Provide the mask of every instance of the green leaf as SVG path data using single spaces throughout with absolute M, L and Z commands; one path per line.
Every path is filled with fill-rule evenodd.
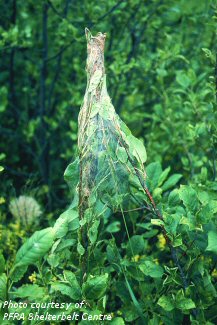
M 172 242 L 172 246 L 175 247 L 181 246 L 182 244 L 182 239 L 180 234 L 174 238 Z
M 182 217 L 178 214 L 171 214 L 167 215 L 165 212 L 164 217 L 165 226 L 164 226 L 168 234 L 172 235 L 176 235 L 177 228 Z M 178 244 L 178 241 L 177 242 Z
M 0 300 L 5 301 L 7 296 L 7 277 L 5 273 L 4 273 L 0 275 Z
M 100 220 L 96 220 L 92 223 L 94 224 L 89 228 L 88 233 L 88 237 L 90 240 L 91 244 L 94 244 L 96 242 L 98 234 L 98 229 L 100 222 Z
M 110 263 L 119 264 L 120 260 L 120 256 L 119 256 L 117 247 L 115 247 L 113 242 L 111 240 L 111 244 L 108 245 L 106 249 L 107 253 L 107 258 L 109 262 Z
M 171 311 L 175 308 L 175 304 L 173 303 L 175 303 L 171 297 L 163 295 L 162 298 L 161 296 L 157 303 L 159 305 L 166 311 L 170 312 Z
M 180 174 L 172 174 L 174 175 L 170 176 L 168 180 L 164 183 L 162 187 L 163 191 L 165 191 L 169 189 L 175 185 L 176 185 L 176 184 L 182 177 L 182 175 Z
M 147 182 L 148 188 L 152 190 L 156 188 L 159 181 L 160 177 L 162 173 L 162 168 L 160 163 L 159 162 L 155 162 L 150 164 L 146 167 L 147 178 Z
M 1 252 L 0 255 L 0 276 L 5 270 L 5 260 L 3 255 L 2 254 Z
M 153 278 L 161 278 L 164 272 L 163 268 L 160 266 L 150 261 L 143 261 L 142 264 L 139 265 L 139 269 L 147 276 L 149 276 Z
M 120 317 L 116 317 L 109 323 L 112 325 L 125 325 L 124 319 Z
M 120 231 L 121 225 L 122 224 L 118 221 L 115 221 L 111 223 L 106 227 L 106 232 L 112 233 L 116 233 L 116 232 Z
M 178 71 L 177 73 L 176 80 L 183 88 L 187 88 L 190 85 L 191 81 L 184 71 Z
M 0 166 L 0 171 L 1 173 L 4 169 L 4 167 L 2 166 Z
M 206 251 L 210 251 L 216 254 L 217 254 L 217 232 L 213 231 L 209 231 L 208 234 L 208 245 L 206 249 Z
M 170 165 L 169 167 L 166 168 L 162 173 L 159 178 L 157 186 L 160 187 L 166 179 L 171 169 Z
M 199 202 L 196 191 L 190 186 L 185 185 L 181 185 L 180 189 L 179 190 L 179 194 L 180 198 L 183 202 L 184 204 L 190 211 L 195 212 L 199 209 Z
M 48 252 L 51 247 L 53 243 L 54 237 L 54 233 L 53 228 L 50 227 L 40 231 L 36 231 L 23 245 L 18 251 L 16 255 L 15 262 L 15 266 L 28 265 L 36 263 L 39 259 L 43 258 L 46 253 Z
M 213 283 L 212 284 L 212 279 L 210 275 L 206 269 L 203 276 L 203 289 L 206 295 L 206 297 L 210 297 L 212 299 L 217 297 L 217 294 L 216 289 Z
M 125 274 L 124 274 L 126 285 L 130 295 L 133 303 L 137 312 L 141 319 L 143 323 L 141 324 L 146 325 L 147 323 L 147 321 L 143 314 L 143 311 L 140 304 L 137 299 L 133 291 L 127 278 Z
M 10 274 L 10 279 L 14 281 L 12 282 L 17 282 L 23 277 L 26 272 L 28 268 L 28 265 L 20 265 L 22 266 L 17 266 L 13 269 L 12 270 Z
M 125 148 L 118 146 L 117 151 L 116 149 L 116 153 L 118 160 L 122 162 L 122 163 L 126 163 L 128 159 L 128 156 L 126 151 Z
M 0 113 L 4 112 L 6 110 L 8 102 L 8 88 L 6 86 L 2 86 L 0 89 Z
M 212 205 L 211 205 L 212 203 L 211 202 L 202 207 L 200 211 L 197 216 L 197 219 L 199 223 L 203 224 L 207 224 L 211 220 L 213 216 Z
M 64 273 L 64 276 L 66 280 L 67 280 L 70 285 L 72 290 L 72 294 L 74 298 L 74 299 L 78 300 L 81 299 L 81 289 L 79 284 L 76 278 L 75 274 L 70 271 L 65 270 L 63 273 Z
M 36 284 L 31 284 L 33 285 L 27 284 L 25 285 L 23 285 L 14 292 L 13 291 L 13 296 L 20 298 L 28 298 L 28 299 L 33 301 L 35 300 L 44 298 L 46 294 L 46 291 L 44 287 L 40 287 Z
M 63 239 L 60 243 L 57 248 L 57 252 L 59 252 L 68 247 L 75 245 L 77 241 L 75 240 L 77 239 Z
M 64 283 L 58 282 L 54 282 L 56 283 L 52 283 L 51 287 L 54 291 L 58 291 L 62 293 L 61 294 L 65 295 L 71 298 L 72 300 L 77 301 L 77 298 L 73 295 L 76 294 L 76 291 L 73 290 L 72 287 Z
M 151 224 L 158 226 L 163 226 L 164 225 L 164 221 L 159 219 L 151 219 Z
M 106 272 L 106 274 L 99 276 L 92 276 L 90 275 L 87 280 L 83 285 L 82 287 L 82 291 L 87 300 L 88 299 L 92 300 L 101 298 L 105 293 L 107 289 L 108 281 L 108 275 Z
M 79 180 L 79 164 L 80 166 L 79 158 L 77 158 L 74 162 L 69 164 L 64 173 L 64 178 L 65 180 L 68 184 L 72 192 L 74 193 Z
M 47 257 L 47 261 L 52 268 L 56 268 L 59 264 L 60 260 L 60 256 L 55 254 L 51 254 Z
M 131 152 L 133 156 L 135 156 L 137 160 L 141 163 L 144 163 L 146 161 L 147 157 L 146 150 L 142 142 L 131 134 L 132 135 L 127 136 L 126 141 L 129 147 L 129 151 Z
M 177 189 L 175 189 L 171 192 L 170 193 L 168 199 L 168 203 L 170 207 L 173 207 L 179 204 L 180 200 L 179 194 L 179 190 Z
M 162 192 L 162 188 L 158 188 L 158 187 L 154 189 L 152 193 L 153 193 L 152 196 L 153 194 L 153 198 L 158 199 L 156 198 L 160 198 L 163 191 Z
M 187 310 L 192 309 L 196 307 L 195 304 L 192 299 L 183 297 L 177 297 L 176 302 L 176 308 L 184 310 Z
M 85 254 L 85 250 L 81 243 L 79 241 L 77 245 L 77 250 L 79 254 L 80 255 L 84 255 Z
M 60 216 L 57 220 L 54 226 L 55 237 L 57 238 L 61 238 L 65 236 L 69 231 L 74 231 L 78 229 L 79 227 L 79 222 L 78 213 L 76 210 L 72 209 L 68 209 L 60 215 Z
M 137 255 L 143 252 L 143 251 L 145 247 L 145 243 L 143 237 L 139 235 L 135 235 L 130 238 L 128 243 L 127 246 L 127 255 L 130 256 Z

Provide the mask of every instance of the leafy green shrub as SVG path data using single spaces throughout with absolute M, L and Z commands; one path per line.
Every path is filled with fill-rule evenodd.
M 217 188 L 215 182 L 208 178 L 205 169 L 193 177 L 191 182 L 184 184 L 185 176 L 179 172 L 170 174 L 170 166 L 164 169 L 160 162 L 153 162 L 143 167 L 146 157 L 143 143 L 131 135 L 130 131 L 115 113 L 106 91 L 102 54 L 104 37 L 101 33 L 94 37 L 87 30 L 88 50 L 87 70 L 88 74 L 88 84 L 79 122 L 79 157 L 66 168 L 65 177 L 70 186 L 73 197 L 72 205 L 58 218 L 53 226 L 34 233 L 17 252 L 12 268 L 9 271 L 1 255 L 0 296 L 1 301 L 8 299 L 15 301 L 33 301 L 37 298 L 38 302 L 75 302 L 85 300 L 88 304 L 79 312 L 87 312 L 91 315 L 103 313 L 112 315 L 113 321 L 103 321 L 103 324 L 180 324 L 216 324 L 216 296 L 217 229 L 216 224 L 217 202 Z M 26 283 L 23 279 L 28 269 L 35 272 L 28 278 L 33 284 Z M 180 73 L 177 78 L 184 87 L 187 79 Z M 42 315 L 53 310 L 49 307 L 40 311 Z M 64 313 L 72 314 L 76 309 L 72 306 Z M 79 324 L 87 324 L 83 319 Z

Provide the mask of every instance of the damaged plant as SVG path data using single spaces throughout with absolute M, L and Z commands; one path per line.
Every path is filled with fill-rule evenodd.
M 189 322 L 196 324 L 204 324 L 208 320 L 210 325 L 217 318 L 214 314 L 216 295 L 215 287 L 211 277 L 215 269 L 217 248 L 216 243 L 217 238 L 216 223 L 214 216 L 217 211 L 217 196 L 214 188 L 208 192 L 202 187 L 182 185 L 173 190 L 183 175 L 175 174 L 169 177 L 170 168 L 163 170 L 159 162 L 155 162 L 143 167 L 146 160 L 146 151 L 142 141 L 134 137 L 128 128 L 116 113 L 107 91 L 104 61 L 104 48 L 106 35 L 101 33 L 94 36 L 86 28 L 87 48 L 87 86 L 79 117 L 78 158 L 66 168 L 64 176 L 70 187 L 73 198 L 71 205 L 57 220 L 54 226 L 35 233 L 19 250 L 12 269 L 7 271 L 7 265 L 3 266 L 0 278 L 0 299 L 22 300 L 34 301 L 36 293 L 38 301 L 74 302 L 85 300 L 86 306 L 80 308 L 79 312 L 87 312 L 91 315 L 108 314 L 112 316 L 112 321 L 104 319 L 102 324 L 123 324 L 127 323 L 142 324 L 185 324 Z M 17 286 L 18 281 L 25 276 L 28 269 L 35 273 L 30 279 L 33 283 Z M 77 310 L 73 305 L 64 311 L 68 316 Z M 42 314 L 52 311 L 49 307 L 45 310 L 38 310 Z M 78 324 L 86 324 L 82 316 Z

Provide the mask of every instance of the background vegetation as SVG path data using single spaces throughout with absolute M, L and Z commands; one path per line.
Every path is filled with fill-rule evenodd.
M 217 236 L 215 215 L 217 211 L 216 158 L 216 145 L 217 141 L 215 100 L 216 70 L 216 1 L 193 0 L 167 1 L 160 0 L 146 1 L 136 0 L 110 1 L 94 1 L 48 0 L 30 1 L 11 0 L 1 2 L 0 50 L 2 55 L 0 82 L 0 130 L 1 144 L 0 163 L 1 167 L 0 200 L 0 248 L 9 268 L 14 262 L 16 251 L 34 231 L 53 225 L 55 221 L 72 199 L 62 175 L 67 165 L 76 156 L 77 144 L 77 119 L 86 84 L 85 66 L 86 62 L 86 42 L 83 29 L 88 26 L 94 33 L 100 31 L 107 33 L 105 56 L 108 90 L 116 110 L 135 136 L 143 140 L 147 150 L 149 185 L 155 199 L 166 215 L 174 214 L 183 217 L 180 230 L 177 222 L 167 229 L 180 248 L 184 265 L 193 284 L 185 296 L 187 300 L 183 303 L 182 288 L 163 236 L 156 224 L 151 227 L 151 223 L 141 226 L 144 216 L 138 213 L 129 235 L 134 237 L 135 245 L 139 243 L 134 257 L 127 250 L 127 237 L 120 238 L 121 221 L 111 220 L 104 233 L 112 233 L 121 248 L 122 259 L 125 255 L 134 264 L 148 255 L 152 262 L 166 269 L 167 278 L 161 279 L 161 267 L 147 286 L 147 280 L 141 283 L 141 275 L 136 275 L 131 264 L 127 271 L 137 299 L 147 303 L 146 313 L 150 325 L 162 323 L 169 324 L 185 324 L 191 320 L 193 324 L 213 324 L 217 323 L 216 308 L 216 271 Z M 129 306 L 129 302 L 132 297 L 121 291 L 123 279 L 117 280 L 117 294 L 114 284 L 109 287 L 110 301 L 107 311 L 114 313 L 119 322 L 137 322 L 138 312 L 133 303 Z M 70 252 L 60 258 L 58 267 L 50 258 L 50 267 L 67 268 L 72 257 Z M 42 281 L 32 265 L 22 283 Z M 108 262 L 113 263 L 114 247 L 112 240 L 107 248 Z M 149 279 L 151 271 L 146 264 L 140 271 Z M 167 279 L 165 292 L 160 292 L 160 287 Z M 179 298 L 176 302 L 171 302 L 172 294 Z M 13 200 L 19 196 L 19 204 Z M 22 207 L 23 211 L 17 210 L 18 205 Z M 99 311 L 105 307 L 97 305 Z M 97 299 L 105 293 L 101 291 Z M 199 288 L 195 294 L 195 285 Z M 140 230 L 144 229 L 145 235 Z

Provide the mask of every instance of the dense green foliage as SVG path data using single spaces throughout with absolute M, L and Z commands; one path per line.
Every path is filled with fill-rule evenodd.
M 212 1 L 182 0 L 172 1 L 155 0 L 151 1 L 132 0 L 120 1 L 70 1 L 50 0 L 31 1 L 10 0 L 2 3 L 0 49 L 4 58 L 1 63 L 0 90 L 1 147 L 0 158 L 0 191 L 0 302 L 9 299 L 14 301 L 69 302 L 87 301 L 89 313 L 95 314 L 100 313 L 112 314 L 113 321 L 107 322 L 115 325 L 130 324 L 166 325 L 181 324 L 216 324 L 217 292 L 217 223 L 216 146 L 217 142 L 216 121 L 215 82 L 216 4 Z M 71 194 L 62 176 L 67 165 L 77 157 L 77 119 L 85 88 L 86 43 L 83 30 L 87 26 L 96 32 L 101 31 L 107 33 L 105 56 L 108 89 L 116 111 L 135 136 L 145 143 L 147 154 L 147 186 L 152 195 L 163 218 L 159 219 L 158 210 L 145 206 L 141 208 L 142 202 L 150 202 L 138 182 L 134 180 L 136 202 L 123 203 L 124 213 L 118 209 L 120 197 L 117 192 L 109 202 L 113 209 L 112 213 L 102 213 L 100 220 L 92 223 L 87 234 L 89 243 L 88 274 L 81 274 L 81 260 L 85 250 L 78 238 L 81 225 L 75 202 L 64 212 L 65 207 L 71 203 L 79 176 L 77 167 L 78 160 L 68 166 L 64 179 L 70 184 Z M 124 152 L 119 152 L 119 158 L 125 162 Z M 75 310 L 73 306 L 65 313 L 72 314 Z M 88 213 L 82 223 L 89 222 Z

